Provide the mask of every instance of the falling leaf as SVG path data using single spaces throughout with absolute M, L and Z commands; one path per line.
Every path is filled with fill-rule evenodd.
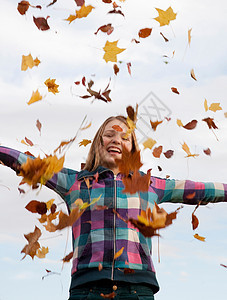
M 126 49 L 120 48 L 118 48 L 117 45 L 118 41 L 111 42 L 107 41 L 103 49 L 105 52 L 103 58 L 106 62 L 110 61 L 115 62 L 117 62 L 117 54 L 119 54 L 125 50 Z
M 195 234 L 194 237 L 199 240 L 205 242 L 205 237 L 200 236 L 197 234 Z
M 30 54 L 26 56 L 24 55 L 22 55 L 22 59 L 21 68 L 22 71 L 26 71 L 29 68 L 33 68 L 34 66 L 38 66 L 40 62 L 40 61 L 36 56 L 36 58 L 34 61 L 31 54 Z
M 90 5 L 86 6 L 84 5 L 86 4 L 83 4 L 80 9 L 76 11 L 76 15 L 71 15 L 66 19 L 64 20 L 69 21 L 69 24 L 76 19 L 81 18 L 87 17 L 91 12 L 94 7 Z
M 222 110 L 221 106 L 220 108 L 220 103 L 212 103 L 209 108 L 209 110 L 214 111 L 212 112 L 216 112 L 218 110 Z
M 72 259 L 73 255 L 73 251 L 71 252 L 62 259 L 62 261 L 65 262 L 63 263 L 68 262 Z
M 98 30 L 93 34 L 97 34 L 99 31 L 99 30 L 105 33 L 107 33 L 107 35 L 109 35 L 113 32 L 114 28 L 110 22 L 109 24 L 105 25 L 102 26 L 98 28 Z
M 152 32 L 152 28 L 143 28 L 142 30 L 141 28 L 138 34 L 140 38 L 145 38 L 149 36 L 150 36 L 151 32 Z
M 122 11 L 120 10 L 116 10 L 116 8 L 115 8 L 107 13 L 112 14 L 119 14 L 123 16 L 124 18 L 124 15 Z M 114 1 L 113 5 L 115 3 Z M 117 7 L 118 7 L 118 6 L 117 5 Z
M 162 32 L 160 32 L 160 35 L 164 38 L 165 42 L 166 42 L 170 41 L 164 36 Z
M 224 113 L 225 118 L 227 118 L 227 112 Z
M 49 251 L 48 247 L 43 247 L 40 249 L 38 249 L 35 255 L 39 258 L 42 259 L 40 258 L 45 258 L 47 253 L 49 253 Z
M 85 127 L 80 128 L 80 130 L 85 130 L 91 127 L 92 122 L 88 123 L 90 124 L 83 126 Z
M 205 111 L 208 111 L 208 107 L 207 100 L 205 98 L 204 105 Z
M 54 174 L 59 172 L 63 167 L 64 160 L 64 156 L 59 159 L 54 155 L 55 156 L 50 155 L 42 159 L 40 157 L 33 159 L 32 159 L 28 157 L 26 162 L 21 165 L 20 170 L 19 176 L 23 176 L 23 181 L 32 186 L 36 186 L 38 183 L 45 184 Z
M 207 124 L 210 130 L 211 129 L 213 128 L 214 129 L 218 129 L 218 128 L 214 122 L 213 120 L 215 119 L 209 117 L 207 118 L 202 119 L 203 122 L 204 120 Z
M 132 176 L 127 176 L 123 177 L 122 181 L 124 185 L 125 189 L 121 192 L 125 193 L 134 194 L 137 192 L 147 192 L 149 188 L 150 183 L 150 179 L 151 175 L 150 170 L 148 170 L 146 175 L 141 175 L 137 169 L 136 171 L 134 171 Z
M 92 140 L 84 139 L 80 142 L 79 141 L 79 146 L 85 146 L 85 147 L 92 142 L 90 141 Z
M 188 130 L 191 130 L 195 128 L 197 124 L 197 120 L 193 120 L 191 121 L 182 127 Z
M 40 202 L 36 200 L 33 200 L 31 201 L 27 204 L 25 208 L 29 211 L 33 213 L 37 213 L 37 209 L 36 208 L 38 203 L 40 203 Z
M 164 156 L 168 159 L 172 157 L 174 153 L 174 151 L 173 150 L 169 150 L 165 152 L 163 152 Z
M 219 265 L 226 268 L 227 268 L 227 265 L 221 264 Z
M 156 141 L 151 138 L 149 138 L 144 142 L 143 143 L 144 149 L 148 149 L 146 148 L 152 149 L 153 147 L 156 143 Z
M 30 234 L 26 234 L 23 236 L 27 239 L 28 243 L 21 251 L 21 253 L 25 253 L 25 256 L 21 259 L 24 259 L 26 255 L 30 255 L 32 258 L 33 259 L 36 254 L 37 250 L 40 248 L 40 244 L 38 243 L 38 239 L 39 239 L 41 235 L 41 231 L 36 225 L 35 228 L 34 232 L 28 233 Z
M 177 93 L 175 94 L 180 94 L 178 90 L 176 89 L 178 88 L 172 87 L 171 88 L 172 92 Z
M 21 15 L 24 15 L 27 11 L 30 5 L 31 4 L 27 1 L 22 1 L 18 3 L 18 5 L 17 9 Z
M 150 119 L 150 123 L 151 125 L 153 130 L 156 131 L 157 126 L 163 122 L 163 119 L 162 121 L 158 121 L 152 122 Z
M 184 126 L 181 120 L 179 119 L 177 119 L 177 124 L 179 127 L 183 127 Z
M 113 65 L 114 73 L 116 76 L 119 71 L 119 66 L 118 68 L 117 64 L 115 64 Z
M 41 135 L 41 130 L 42 126 L 41 122 L 37 119 L 36 124 L 36 126 L 40 133 Z
M 114 261 L 115 260 L 122 255 L 123 251 L 124 251 L 124 247 L 122 247 L 119 251 L 115 253 L 114 257 Z
M 46 6 L 46 7 L 50 7 L 51 6 L 57 2 L 57 0 L 53 0 L 53 1 Z
M 131 106 L 127 106 L 126 109 L 127 114 L 130 120 L 133 120 L 131 121 L 136 122 L 137 119 L 138 105 L 136 106 L 136 110 Z M 128 125 L 130 125 L 129 123 L 128 121 Z
M 197 80 L 195 76 L 194 69 L 191 69 L 191 70 L 190 74 L 193 79 L 196 80 Z
M 202 151 L 207 155 L 211 155 L 211 151 L 210 148 L 208 148 Z
M 59 93 L 58 89 L 59 85 L 58 86 L 55 82 L 56 79 L 52 79 L 49 78 L 43 83 L 48 87 L 48 91 L 53 93 L 54 94 Z
M 198 154 L 191 154 L 190 150 L 187 144 L 184 142 L 183 146 L 182 144 L 182 148 L 187 154 L 186 158 L 187 157 L 195 157 L 200 155 Z
M 160 158 L 160 156 L 162 152 L 163 147 L 161 146 L 157 147 L 154 148 L 152 153 L 154 157 L 159 158 Z
M 188 44 L 190 47 L 191 41 L 191 34 L 192 28 L 188 30 Z
M 158 8 L 154 8 L 158 11 L 159 15 L 159 16 L 155 18 L 154 19 L 160 23 L 160 27 L 161 26 L 169 25 L 170 21 L 175 20 L 177 14 L 173 12 L 173 10 L 170 5 L 170 7 L 165 11 L 163 10 Z
M 118 125 L 113 125 L 112 127 L 115 131 L 122 132 L 123 131 L 122 127 L 121 127 Z
M 123 146 L 122 151 L 122 158 L 120 159 L 115 159 L 115 161 L 117 164 L 120 172 L 126 175 L 129 175 L 129 173 L 135 171 L 135 170 L 139 170 L 142 165 L 143 165 L 140 160 L 140 151 L 135 151 L 133 154 L 132 152 L 127 150 L 126 147 Z
M 192 217 L 192 222 L 191 220 L 193 230 L 194 230 L 198 227 L 199 223 L 199 220 L 198 219 L 194 214 L 193 212 Z
M 128 72 L 131 76 L 131 62 L 127 63 L 127 66 Z
M 36 18 L 33 16 L 33 20 L 35 24 L 38 28 L 40 30 L 45 31 L 50 29 L 49 24 L 48 26 L 47 19 L 50 17 L 48 16 L 47 15 L 46 19 L 42 17 Z
M 141 42 L 139 41 L 134 38 L 130 41 L 133 42 L 135 42 L 137 44 Z
M 79 6 L 83 6 L 85 2 L 85 0 L 75 0 L 75 1 L 78 7 Z
M 41 100 L 42 100 L 42 97 L 39 92 L 38 89 L 36 91 L 32 93 L 32 95 L 30 99 L 27 103 L 29 105 Z

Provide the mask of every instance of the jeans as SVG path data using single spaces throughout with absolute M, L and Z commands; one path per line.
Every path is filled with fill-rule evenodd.
M 75 288 L 70 291 L 70 296 L 69 300 L 93 300 L 98 299 L 102 300 L 106 298 L 111 299 L 118 300 L 122 299 L 123 300 L 130 300 L 128 299 L 137 300 L 154 300 L 154 296 L 151 287 L 141 284 L 133 284 L 124 282 L 108 283 L 104 280 L 98 282 L 92 282 L 88 284 L 81 286 Z

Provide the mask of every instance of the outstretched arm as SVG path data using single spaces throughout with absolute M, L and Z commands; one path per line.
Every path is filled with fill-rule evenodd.
M 154 190 L 158 196 L 158 203 L 170 202 L 174 203 L 195 204 L 201 203 L 202 204 L 206 204 L 212 202 L 227 202 L 227 184 L 210 182 L 197 182 L 189 180 L 184 180 L 164 179 L 156 177 L 151 178 L 152 181 L 151 186 Z

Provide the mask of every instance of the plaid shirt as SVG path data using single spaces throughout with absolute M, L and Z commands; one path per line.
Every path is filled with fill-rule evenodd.
M 158 204 L 166 202 L 192 204 L 215 202 L 227 201 L 227 184 L 194 182 L 189 180 L 184 180 L 164 179 L 151 176 L 151 181 L 148 192 L 142 192 L 130 195 L 121 192 L 124 188 L 121 174 L 115 176 L 112 171 L 101 166 L 92 172 L 85 170 L 78 172 L 64 167 L 59 173 L 54 175 L 45 185 L 54 190 L 63 198 L 67 205 L 69 211 L 75 207 L 74 201 L 79 198 L 88 203 L 97 198 L 100 197 L 97 203 L 90 206 L 86 209 L 82 215 L 72 226 L 74 255 L 73 255 L 71 288 L 90 281 L 102 279 L 120 280 L 135 283 L 143 282 L 152 285 L 154 293 L 159 289 L 151 257 L 151 238 L 145 238 L 130 222 L 126 223 L 113 212 L 114 208 L 124 219 L 135 218 L 136 220 L 140 212 L 148 207 L 153 208 L 154 202 Z M 26 162 L 27 155 L 15 150 L 3 147 L 0 147 L 0 160 L 6 165 L 14 169 L 19 164 Z M 124 246 L 123 253 L 114 260 L 114 255 Z M 102 206 L 106 209 L 97 209 L 96 204 Z M 128 269 L 135 271 L 125 274 Z M 99 175 L 97 181 L 95 178 L 97 171 Z M 89 184 L 84 180 L 89 178 Z M 103 270 L 99 270 L 101 264 Z M 193 193 L 194 197 L 190 197 Z

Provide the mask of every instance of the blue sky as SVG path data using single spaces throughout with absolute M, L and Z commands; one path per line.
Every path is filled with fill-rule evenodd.
M 73 0 L 58 1 L 53 7 L 45 8 L 46 1 L 30 3 L 34 5 L 40 4 L 44 7 L 40 10 L 30 7 L 25 17 L 17 12 L 17 1 L 3 0 L 4 4 L 0 14 L 1 29 L 0 36 L 1 43 L 0 52 L 0 129 L 0 144 L 23 151 L 29 150 L 36 155 L 49 154 L 64 140 L 74 137 L 85 115 L 92 124 L 90 128 L 79 133 L 78 138 L 67 152 L 65 166 L 75 169 L 80 169 L 80 163 L 85 161 L 89 147 L 83 148 L 77 145 L 84 138 L 91 139 L 103 120 L 110 115 L 125 114 L 126 106 L 139 104 L 152 91 L 171 111 L 171 121 L 166 121 L 158 127 L 156 132 L 146 133 L 166 149 L 174 149 L 174 156 L 170 159 L 165 158 L 155 159 L 149 149 L 142 148 L 143 170 L 152 169 L 152 175 L 164 177 L 169 174 L 171 178 L 204 181 L 227 182 L 226 168 L 227 164 L 226 148 L 227 144 L 227 120 L 223 113 L 227 112 L 226 91 L 227 70 L 226 57 L 227 44 L 225 37 L 227 3 L 223 1 L 179 1 L 115 1 L 120 5 L 125 16 L 108 14 L 108 6 L 100 1 L 89 1 L 95 8 L 88 17 L 68 24 L 64 19 L 75 12 L 76 6 Z M 67 299 L 70 280 L 70 263 L 62 266 L 61 258 L 71 251 L 71 230 L 64 230 L 58 235 L 49 235 L 44 232 L 41 240 L 42 246 L 49 246 L 50 252 L 45 259 L 32 259 L 28 257 L 21 261 L 23 256 L 20 252 L 26 243 L 23 235 L 33 231 L 35 225 L 41 226 L 35 217 L 24 208 L 30 200 L 46 201 L 53 198 L 64 211 L 66 208 L 58 196 L 44 187 L 38 194 L 27 187 L 25 195 L 20 195 L 17 189 L 20 180 L 10 169 L 0 166 L 0 173 L 0 271 L 0 300 L 11 300 L 23 294 L 23 300 L 31 299 Z M 180 211 L 173 225 L 163 231 L 159 242 L 161 262 L 158 262 L 158 240 L 153 238 L 153 258 L 161 290 L 156 296 L 156 300 L 195 299 L 225 299 L 227 292 L 226 282 L 227 270 L 219 265 L 227 263 L 226 249 L 227 209 L 225 202 L 199 207 L 196 214 L 201 222 L 196 232 L 207 238 L 205 243 L 195 240 L 191 226 L 191 214 L 194 207 L 186 206 Z M 106 103 L 77 97 L 86 93 L 82 86 L 75 86 L 74 82 L 84 77 L 94 80 L 94 89 L 104 89 L 111 78 L 110 86 L 112 102 Z M 113 73 L 112 63 L 103 61 L 103 48 L 107 39 L 111 41 L 119 40 L 118 47 L 127 49 L 118 56 L 118 64 L 120 71 L 116 77 Z M 170 26 L 161 27 L 154 19 L 158 15 L 155 7 L 166 10 L 170 5 L 177 14 L 176 20 L 172 21 Z M 24 72 L 20 70 L 22 54 L 40 58 L 40 65 Z M 50 31 L 39 31 L 33 22 L 33 15 L 37 17 L 49 15 Z M 59 93 L 55 95 L 48 92 L 43 82 L 49 77 L 54 78 L 59 86 Z M 136 44 L 131 42 L 132 37 L 138 39 L 138 31 L 145 27 L 152 27 L 152 35 Z M 178 118 L 185 124 L 193 119 L 198 119 L 198 125 L 194 130 L 188 131 L 175 125 Z M 115 29 L 109 36 L 101 32 L 93 34 L 100 26 L 111 22 Z M 201 119 L 212 116 L 219 128 L 213 133 Z M 33 92 L 38 89 L 43 96 L 43 100 L 28 106 L 27 104 Z M 205 98 L 209 104 L 219 102 L 222 110 L 215 112 L 204 110 Z M 189 145 L 191 152 L 200 154 L 197 158 L 186 158 L 181 146 L 185 142 Z M 20 142 L 25 136 L 33 141 L 34 147 L 25 146 Z M 192 27 L 192 39 L 190 48 L 187 44 L 187 32 Z M 178 204 L 165 204 L 164 208 L 168 211 L 174 211 Z M 40 135 L 35 125 L 38 118 L 42 124 L 42 134 Z M 211 156 L 206 156 L 202 150 L 208 147 L 212 150 Z M 41 279 L 46 273 L 45 269 L 58 273 Z M 128 75 L 127 66 L 128 61 L 132 63 L 132 75 Z M 177 87 L 181 95 L 171 93 L 171 86 Z M 191 78 L 190 71 L 193 67 L 197 81 Z M 161 36 L 160 30 L 170 41 L 166 44 Z M 157 166 L 163 167 L 160 173 Z M 143 112 L 140 104 L 139 113 Z

